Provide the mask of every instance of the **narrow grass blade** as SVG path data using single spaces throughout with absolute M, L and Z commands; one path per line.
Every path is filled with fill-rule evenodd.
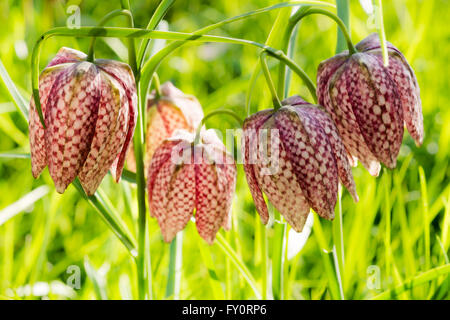
M 221 282 L 217 274 L 216 270 L 211 254 L 209 246 L 202 241 L 198 241 L 198 246 L 204 263 L 208 271 L 209 279 L 214 299 L 221 300 L 225 298 L 223 290 L 221 286 Z
M 419 173 L 421 192 L 421 197 L 423 209 L 424 233 L 424 238 L 425 260 L 425 270 L 429 270 L 431 262 L 430 253 L 430 235 L 429 212 L 429 207 L 428 200 L 427 185 L 425 175 L 423 168 L 419 165 Z
M 30 154 L 28 153 L 21 153 L 7 152 L 5 153 L 0 153 L 0 158 L 20 159 L 28 159 L 30 158 Z
M 0 76 L 2 79 L 10 95 L 20 112 L 24 118 L 24 119 L 28 121 L 28 105 L 26 101 L 19 92 L 17 88 L 14 83 L 10 77 L 1 60 L 0 61 Z
M 255 294 L 257 299 L 261 299 L 261 294 L 258 289 L 254 278 L 251 273 L 246 266 L 245 263 L 240 260 L 236 253 L 227 242 L 223 236 L 219 232 L 216 237 L 216 242 L 219 247 L 226 255 L 230 260 L 237 268 L 241 273 L 243 277 L 251 287 Z
M 8 206 L 0 211 L 0 226 L 21 212 L 33 205 L 37 201 L 49 193 L 49 187 L 44 185 L 37 188 L 27 194 L 17 201 Z
M 167 281 L 166 292 L 166 298 L 173 296 L 174 301 L 180 299 L 180 282 L 181 276 L 182 254 L 183 232 L 181 231 L 175 237 L 170 244 L 169 272 L 169 276 Z
M 395 298 L 402 293 L 406 291 L 427 283 L 436 279 L 444 275 L 448 275 L 450 272 L 450 263 L 442 266 L 434 268 L 422 273 L 419 275 L 411 279 L 406 281 L 401 285 L 391 290 L 386 291 L 378 295 L 373 298 L 375 300 L 382 300 Z
M 113 209 L 112 207 L 108 205 L 109 201 L 106 197 L 100 190 L 96 192 L 93 196 L 87 196 L 82 188 L 80 183 L 77 178 L 73 183 L 74 186 L 80 193 L 97 211 L 105 222 L 111 229 L 113 232 L 125 246 L 133 257 L 137 256 L 136 246 L 135 241 L 119 216 Z
M 103 300 L 107 300 L 108 298 L 106 292 L 105 283 L 105 279 L 101 276 L 99 274 L 92 265 L 89 260 L 87 256 L 84 259 L 84 266 L 87 276 L 91 281 L 98 299 Z

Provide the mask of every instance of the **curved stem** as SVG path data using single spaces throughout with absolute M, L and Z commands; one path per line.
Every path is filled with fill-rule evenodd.
M 200 141 L 200 136 L 201 130 L 207 119 L 208 119 L 218 114 L 226 114 L 231 116 L 235 118 L 241 127 L 243 126 L 243 122 L 241 118 L 234 112 L 230 110 L 224 109 L 220 109 L 218 110 L 213 111 L 204 117 L 198 127 L 197 128 L 194 143 L 196 146 Z
M 263 71 L 266 81 L 272 96 L 272 100 L 274 104 L 274 109 L 277 110 L 281 107 L 281 102 L 277 95 L 277 93 L 273 83 L 267 63 L 266 56 L 267 54 L 264 50 L 260 55 L 260 59 L 261 67 Z
M 182 254 L 183 232 L 184 231 L 180 231 L 175 237 L 170 244 L 169 261 L 169 273 L 167 282 L 165 298 L 173 297 L 174 300 L 178 300 L 180 296 L 180 282 L 181 274 Z
M 217 36 L 207 35 L 197 35 L 188 33 L 157 31 L 152 31 L 143 29 L 133 28 L 97 27 L 82 27 L 78 29 L 72 29 L 65 27 L 58 27 L 50 30 L 43 34 L 37 42 L 33 50 L 32 59 L 32 82 L 33 92 L 37 111 L 45 128 L 39 97 L 38 85 L 39 73 L 39 65 L 38 63 L 40 51 L 43 41 L 53 36 L 67 36 L 90 37 L 96 37 L 100 36 L 107 37 L 140 38 L 176 40 L 206 42 L 215 42 L 254 46 L 255 47 L 266 50 L 268 54 L 283 62 L 295 72 L 306 84 L 316 101 L 315 88 L 314 84 L 304 71 L 298 66 L 281 51 L 260 43 L 243 39 Z M 144 90 L 148 89 L 151 78 L 157 66 L 153 64 L 146 64 L 143 68 L 141 74 L 141 85 Z M 145 106 L 145 94 L 142 90 L 141 101 L 141 126 L 143 126 L 142 106 Z M 139 79 L 136 75 L 137 86 L 139 83 Z M 133 60 L 129 60 L 131 66 Z
M 160 80 L 158 74 L 155 72 L 153 75 L 153 79 L 155 87 L 156 93 L 156 99 L 157 99 L 162 96 L 160 84 Z
M 131 12 L 128 10 L 122 9 L 119 9 L 112 11 L 106 15 L 102 19 L 97 26 L 100 27 L 104 26 L 108 21 L 116 17 L 121 15 L 125 16 L 129 18 L 130 27 L 133 27 L 133 18 Z M 92 62 L 94 61 L 94 51 L 95 43 L 97 38 L 95 36 L 91 41 L 88 53 L 87 61 Z
M 154 30 L 158 25 L 175 1 L 176 0 L 164 0 L 160 2 L 160 3 L 153 14 L 146 28 L 148 30 Z M 140 45 L 137 58 L 137 64 L 139 69 L 142 68 L 143 63 L 145 56 L 147 52 L 150 41 L 150 39 L 147 39 Z
M 332 4 L 320 1 L 292 1 L 290 2 L 285 2 L 264 8 L 252 11 L 230 18 L 221 21 L 195 31 L 193 34 L 197 35 L 201 35 L 230 23 L 238 21 L 274 10 L 278 10 L 282 8 L 291 7 L 308 4 L 317 6 L 336 7 Z M 186 41 L 178 41 L 169 44 L 158 52 L 147 61 L 143 67 L 143 72 L 154 73 L 163 60 L 174 51 L 188 42 Z M 147 92 L 148 88 L 149 88 L 151 76 L 148 76 L 146 80 L 142 82 L 142 92 Z M 254 75 L 256 79 L 258 75 L 255 71 Z M 248 99 L 248 107 L 250 104 L 250 96 Z
M 388 51 L 387 52 L 386 38 L 384 24 L 383 13 L 382 4 L 382 0 L 377 0 L 377 5 L 376 10 L 377 12 L 379 25 L 377 26 L 379 35 L 382 52 L 384 66 L 388 66 L 389 62 Z
M 296 13 L 289 18 L 283 37 L 281 41 L 281 45 L 280 49 L 284 52 L 287 52 L 289 47 L 289 43 L 292 37 L 293 32 L 296 26 L 300 20 L 297 18 L 302 16 L 311 6 L 304 6 L 299 8 Z M 281 97 L 285 97 L 284 96 L 286 77 L 286 67 L 284 63 L 280 63 L 278 73 L 278 93 Z
M 307 16 L 313 14 L 319 14 L 327 16 L 335 21 L 342 32 L 346 40 L 350 55 L 356 53 L 357 51 L 353 44 L 348 30 L 344 23 L 337 15 L 330 11 L 318 8 L 308 9 L 303 15 L 298 16 L 298 21 Z

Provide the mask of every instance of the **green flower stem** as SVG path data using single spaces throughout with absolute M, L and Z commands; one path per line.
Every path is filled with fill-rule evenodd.
M 133 22 L 133 18 L 131 12 L 128 10 L 122 9 L 118 9 L 113 11 L 112 11 L 106 15 L 105 15 L 103 19 L 99 22 L 98 27 L 102 27 L 103 26 L 109 21 L 114 18 L 118 16 L 124 16 L 128 17 L 129 21 L 129 27 L 133 27 L 134 23 Z M 94 51 L 96 39 L 94 36 L 91 41 L 88 53 L 87 61 L 92 62 L 94 61 Z
M 350 54 L 356 53 L 357 51 L 353 44 L 348 30 L 346 25 L 342 19 L 335 14 L 329 11 L 323 9 L 317 8 L 310 8 L 309 5 L 301 8 L 289 19 L 284 36 L 282 40 L 281 50 L 286 52 L 294 29 L 297 24 L 305 17 L 312 14 L 321 14 L 329 17 L 335 21 L 338 25 L 345 39 Z M 283 64 L 280 64 L 278 79 L 278 91 L 279 95 L 284 94 L 285 81 L 285 75 L 286 71 Z
M 65 27 L 60 27 L 49 30 L 40 37 L 33 50 L 32 59 L 32 87 L 37 110 L 43 125 L 45 126 L 40 103 L 38 86 L 39 78 L 39 59 L 40 51 L 43 41 L 53 36 L 101 37 L 132 38 L 141 38 L 194 41 L 203 42 L 213 42 L 248 45 L 266 50 L 268 54 L 283 62 L 295 72 L 299 77 L 305 81 L 308 88 L 315 98 L 315 87 L 313 82 L 308 77 L 305 72 L 290 59 L 281 51 L 257 42 L 243 39 L 206 35 L 196 35 L 187 33 L 158 31 L 152 31 L 143 29 L 133 28 L 97 27 L 81 27 L 78 29 L 72 29 Z M 142 87 L 147 89 L 154 72 L 152 68 L 145 70 L 145 65 L 141 73 L 141 84 L 144 83 Z M 141 108 L 139 109 L 142 114 L 142 109 L 145 104 L 145 93 L 141 97 Z M 136 77 L 137 85 L 140 79 Z M 134 64 L 132 63 L 130 59 L 130 65 Z
M 332 4 L 320 1 L 292 1 L 290 2 L 285 2 L 264 8 L 252 11 L 230 18 L 223 20 L 219 22 L 200 29 L 194 32 L 195 35 L 203 35 L 210 31 L 221 27 L 227 24 L 245 19 L 257 15 L 265 13 L 270 11 L 288 7 L 293 7 L 306 4 L 318 6 L 336 7 Z M 178 41 L 169 44 L 149 59 L 143 67 L 142 72 L 149 73 L 154 73 L 163 60 L 178 48 L 187 43 L 187 41 Z M 142 91 L 147 93 L 150 83 L 151 75 L 147 75 L 147 78 L 142 83 Z M 249 105 L 251 100 L 249 96 L 247 99 Z M 257 78 L 258 75 L 255 71 L 254 77 Z
M 250 271 L 249 271 L 244 262 L 241 261 L 236 253 L 221 234 L 217 232 L 216 238 L 216 242 L 219 247 L 236 267 L 241 273 L 243 277 L 248 283 L 255 294 L 257 299 L 261 299 L 261 294 L 257 288 L 256 282 Z
M 263 71 L 266 81 L 272 96 L 272 100 L 274 105 L 274 109 L 277 110 L 281 107 L 281 102 L 277 95 L 276 88 L 275 90 L 274 84 L 271 77 L 266 58 L 267 54 L 264 50 L 260 55 L 260 59 L 261 67 Z
M 147 226 L 145 196 L 145 180 L 144 175 L 143 152 L 142 148 L 143 146 L 143 128 L 138 118 L 136 126 L 133 145 L 136 162 L 136 179 L 137 187 L 138 209 L 138 257 L 137 261 L 138 277 L 138 283 L 139 299 L 150 298 L 151 291 L 147 290 L 150 281 L 151 273 L 147 273 L 146 263 L 148 260 L 148 252 L 149 250 L 146 246 L 146 234 Z M 138 89 L 138 97 L 139 95 L 139 87 Z M 141 117 L 140 113 L 137 117 Z
M 104 194 L 99 190 L 92 196 L 87 196 L 77 178 L 72 184 L 77 190 L 97 211 L 105 222 L 124 245 L 134 259 L 137 255 L 136 245 L 135 240 L 118 215 L 109 204 L 109 202 Z
M 160 2 L 160 3 L 153 14 L 146 28 L 148 30 L 154 30 L 158 25 L 175 1 L 176 0 L 164 0 Z M 137 62 L 139 69 L 141 69 L 150 43 L 150 39 L 145 39 L 141 44 L 138 51 Z
M 180 279 L 181 273 L 182 253 L 183 231 L 181 231 L 175 237 L 170 244 L 169 263 L 169 272 L 166 289 L 166 298 L 173 297 L 174 301 L 175 300 L 179 299 L 180 293 Z
M 143 112 L 138 112 L 138 117 L 135 131 L 139 133 L 134 135 L 134 151 L 136 166 L 136 174 L 138 206 L 138 256 L 136 261 L 137 267 L 138 297 L 142 300 L 147 298 L 152 299 L 151 280 L 151 268 L 150 251 L 147 233 L 147 217 L 145 199 L 145 180 L 143 158 L 143 152 L 142 148 L 144 144 L 144 116 Z M 133 38 L 128 38 L 128 56 L 129 64 L 134 74 L 136 80 L 137 96 L 140 97 L 139 82 L 138 75 L 140 71 L 137 66 L 135 43 Z M 130 26 L 134 29 L 134 21 L 130 5 L 129 0 L 121 0 L 122 9 L 130 11 Z M 140 100 L 138 98 L 138 110 L 140 110 L 139 106 Z
M 337 16 L 341 19 L 348 30 L 350 29 L 350 5 L 349 0 L 336 0 L 337 10 Z M 337 33 L 337 37 L 336 54 L 340 53 L 346 49 L 346 40 L 342 30 L 338 29 Z
M 153 78 L 156 94 L 156 99 L 157 99 L 162 96 L 160 85 L 160 81 L 159 77 L 156 72 L 153 74 Z
M 335 21 L 342 32 L 345 38 L 349 52 L 349 54 L 353 54 L 357 52 L 357 51 L 352 42 L 349 31 L 343 21 L 337 15 L 330 11 L 318 8 L 312 8 L 314 9 L 310 9 L 304 13 L 302 17 L 299 18 L 299 20 L 309 15 L 314 14 L 319 14 L 327 16 Z
M 284 292 L 283 288 L 284 276 L 285 249 L 286 233 L 286 222 L 278 222 L 281 217 L 279 219 L 275 219 L 274 227 L 273 247 L 272 258 L 272 292 L 274 300 L 279 300 L 284 299 Z M 280 216 L 278 212 L 276 212 L 276 216 Z
M 128 62 L 134 74 L 135 78 L 138 76 L 140 70 L 139 70 L 137 66 L 136 53 L 135 42 L 133 38 L 129 38 L 131 39 L 128 39 Z M 129 0 L 121 0 L 121 5 L 122 9 L 130 11 L 130 27 L 134 29 L 134 21 L 133 16 L 131 13 L 131 9 L 130 5 Z
M 299 22 L 304 13 L 311 7 L 309 6 L 303 6 L 298 9 L 296 13 L 289 18 L 287 25 L 281 41 L 281 45 L 280 49 L 284 52 L 287 52 L 289 47 L 289 42 L 291 41 L 294 29 Z M 278 93 L 283 99 L 285 96 L 286 71 L 286 64 L 280 63 L 278 71 Z
M 342 187 L 343 186 L 339 185 L 338 190 L 338 213 L 332 223 L 332 227 L 334 247 L 335 259 L 335 264 L 336 276 L 338 280 L 340 296 L 342 300 L 345 300 L 343 284 L 344 282 L 344 263 L 345 259 L 344 252 L 343 224 L 342 203 Z
M 384 23 L 383 14 L 382 4 L 382 0 L 376 0 L 376 5 L 375 7 L 377 12 L 376 12 L 378 16 L 377 18 L 379 23 L 377 26 L 378 31 L 381 45 L 383 60 L 384 66 L 388 67 L 389 63 L 388 50 L 387 51 L 386 39 Z
M 216 115 L 221 114 L 225 114 L 233 117 L 239 124 L 241 128 L 243 126 L 243 122 L 241 118 L 234 112 L 230 110 L 224 109 L 219 109 L 211 112 L 203 118 L 199 126 L 197 127 L 194 141 L 194 145 L 195 145 L 199 144 L 200 140 L 200 135 L 202 128 L 206 121 L 208 119 Z

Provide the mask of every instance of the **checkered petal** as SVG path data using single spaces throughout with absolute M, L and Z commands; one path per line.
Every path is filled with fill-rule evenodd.
M 380 49 L 381 46 L 378 33 L 372 33 L 372 34 L 360 41 L 355 47 L 359 52 L 368 52 L 375 49 Z M 388 51 L 396 51 L 400 53 L 400 52 L 394 45 L 387 41 L 386 42 L 386 46 L 387 44 Z
M 337 166 L 339 178 L 342 184 L 345 186 L 352 196 L 355 202 L 358 202 L 359 198 L 356 192 L 356 188 L 351 169 L 350 163 L 349 163 L 345 147 L 343 143 L 336 127 L 329 115 L 322 110 L 320 106 L 311 106 L 309 107 L 302 107 L 302 111 L 308 113 L 318 121 L 323 129 L 327 139 L 331 146 Z
M 148 169 L 147 174 L 147 179 L 148 199 L 151 204 L 153 200 L 153 191 L 155 184 L 157 175 L 163 165 L 168 162 L 172 161 L 171 159 L 173 150 L 178 144 L 182 144 L 184 142 L 177 140 L 179 141 L 166 141 L 156 150 Z M 151 216 L 155 216 L 152 210 L 150 211 Z
M 148 97 L 147 116 L 147 125 L 146 148 L 144 163 L 147 168 L 157 147 L 166 139 L 172 136 L 176 129 L 183 129 L 193 133 L 203 118 L 203 113 L 201 105 L 195 97 L 185 94 L 174 86 L 171 82 L 166 82 L 161 87 L 161 97 L 156 98 L 154 93 Z
M 45 144 L 44 129 L 42 125 L 37 111 L 35 105 L 34 98 L 32 95 L 30 102 L 30 107 L 29 134 L 31 157 L 31 164 L 33 177 L 38 178 L 43 169 L 47 166 L 47 157 Z M 39 88 L 41 107 L 44 116 L 47 108 L 47 101 L 52 87 L 55 81 L 66 66 L 55 66 L 44 69 L 39 78 Z
M 124 144 L 128 129 L 128 99 L 124 90 L 120 84 L 113 78 L 104 72 L 101 72 L 101 96 L 99 104 L 95 132 L 88 155 L 79 174 L 81 184 L 88 195 L 94 194 L 116 157 L 120 152 Z
M 383 63 L 380 41 L 377 34 L 372 34 L 356 45 L 357 53 L 350 56 L 346 53 L 336 56 L 321 63 L 319 67 L 317 80 L 318 84 L 317 91 L 319 103 L 323 105 L 333 118 L 347 150 L 350 155 L 359 159 L 372 175 L 378 175 L 380 168 L 379 161 L 391 168 L 395 167 L 403 135 L 403 122 L 418 146 L 423 142 L 423 117 L 421 108 L 420 91 L 414 72 L 400 51 L 388 41 L 389 66 L 385 67 Z
M 422 145 L 424 135 L 423 118 L 420 94 L 420 89 L 417 82 L 416 76 L 403 55 L 397 50 L 389 49 L 389 66 L 384 68 L 387 69 L 389 75 L 395 85 L 401 100 L 403 116 L 406 127 L 418 146 Z M 382 56 L 381 49 L 374 49 L 367 52 L 367 54 L 375 57 L 382 64 Z
M 210 160 L 202 147 L 196 146 L 195 156 L 196 198 L 196 211 L 195 216 L 196 226 L 199 234 L 208 244 L 212 244 L 218 231 L 228 217 L 231 202 L 229 197 L 234 195 L 229 193 L 228 179 L 224 170 L 217 164 Z
M 89 152 L 90 146 L 94 135 L 100 97 L 100 79 L 98 69 L 90 62 L 80 62 L 70 66 L 60 73 L 55 81 L 48 98 L 45 116 L 47 128 L 45 133 L 48 164 L 50 174 L 55 183 L 56 191 L 62 193 L 75 178 L 80 170 Z
M 334 219 L 334 208 L 337 198 L 338 176 L 336 163 L 332 149 L 324 130 L 318 121 L 307 112 L 303 112 L 302 107 L 288 107 L 283 107 L 276 113 L 275 120 L 275 125 L 280 133 L 280 138 L 286 152 L 286 155 L 292 165 L 293 171 L 295 175 L 303 193 L 309 204 L 320 216 L 329 219 Z
M 267 146 L 267 148 L 258 148 L 258 160 L 254 167 L 255 178 L 259 187 L 266 194 L 268 199 L 292 227 L 296 232 L 301 232 L 306 222 L 307 217 L 310 211 L 310 206 L 304 195 L 294 170 L 294 167 L 284 145 L 280 140 L 280 134 L 279 130 L 275 125 L 275 118 L 271 117 L 261 126 L 259 134 L 259 146 Z
M 404 121 L 409 132 L 415 141 L 417 145 L 421 145 L 423 142 L 424 131 L 423 126 L 423 119 L 419 85 L 414 72 L 401 52 L 391 43 L 387 42 L 389 58 L 389 64 L 387 68 L 389 74 L 396 87 L 397 91 L 400 96 L 402 105 Z M 358 50 L 375 56 L 380 62 L 382 59 L 381 44 L 377 33 L 373 33 L 355 46 Z
M 87 55 L 77 50 L 65 47 L 62 47 L 58 52 L 54 58 L 50 61 L 46 68 L 57 65 L 62 64 L 69 63 L 73 63 L 80 62 L 86 59 Z
M 265 110 L 254 114 L 247 118 L 244 122 L 242 140 L 242 145 L 243 165 L 248 185 L 256 207 L 256 209 L 260 216 L 263 224 L 267 224 L 269 219 L 269 215 L 267 207 L 255 173 L 255 165 L 257 162 L 258 138 L 258 130 L 264 123 L 273 114 L 273 110 Z
M 368 147 L 365 141 L 352 108 L 352 103 L 350 95 L 355 85 L 351 83 L 351 80 L 347 71 L 349 66 L 343 64 L 331 77 L 328 82 L 327 91 L 324 95 L 321 103 L 331 116 L 341 136 L 348 153 L 353 157 L 358 159 L 370 173 L 372 176 L 378 176 L 381 167 L 379 161 Z M 348 84 L 352 86 L 349 91 Z
M 371 152 L 383 163 L 390 168 L 394 168 L 403 137 L 403 116 L 401 102 L 395 85 L 383 65 L 381 61 L 369 54 L 357 53 L 349 59 L 346 73 L 350 81 L 347 84 L 347 90 L 350 94 L 349 96 L 353 111 L 362 134 L 367 145 Z
M 193 164 L 186 164 L 178 165 L 169 161 L 163 164 L 156 176 L 153 192 L 152 202 L 149 203 L 151 212 L 156 217 L 162 233 L 165 242 L 171 242 L 178 232 L 184 229 L 184 228 L 189 221 L 193 213 L 195 206 L 195 169 Z
M 128 98 L 128 129 L 125 142 L 121 150 L 111 167 L 111 173 L 116 181 L 117 182 L 120 180 L 127 153 L 131 144 L 137 120 L 138 111 L 137 108 L 137 99 L 135 79 L 132 71 L 129 65 L 117 61 L 97 59 L 95 62 L 98 67 L 103 71 L 107 73 L 118 81 L 125 91 L 126 95 Z

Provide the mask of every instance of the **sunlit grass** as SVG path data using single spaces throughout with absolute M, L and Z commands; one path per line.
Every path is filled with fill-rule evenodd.
M 379 178 L 373 178 L 360 166 L 353 170 L 360 200 L 356 205 L 345 190 L 342 199 L 345 267 L 341 271 L 343 292 L 346 299 L 450 299 L 449 257 L 450 237 L 450 126 L 448 64 L 450 31 L 444 27 L 450 19 L 449 5 L 445 0 L 424 1 L 400 0 L 383 2 L 387 39 L 403 51 L 415 71 L 421 88 L 425 129 L 425 142 L 419 149 L 406 133 L 397 167 L 394 171 L 383 170 Z M 128 252 L 88 202 L 71 186 L 63 196 L 56 193 L 46 169 L 39 180 L 32 179 L 29 159 L 12 156 L 29 153 L 27 125 L 17 110 L 8 104 L 13 99 L 7 87 L 0 83 L 0 154 L 12 155 L 0 159 L 0 299 L 12 298 L 127 299 L 137 297 L 135 264 Z M 262 229 L 240 166 L 233 210 L 233 228 L 228 234 L 222 231 L 220 235 L 236 255 L 238 262 L 229 259 L 220 241 L 209 247 L 200 238 L 191 221 L 183 234 L 183 258 L 181 266 L 180 299 L 234 298 L 251 299 L 261 295 L 272 299 L 272 260 L 265 266 L 262 252 L 273 253 L 275 228 Z M 256 49 L 222 44 L 206 44 L 199 46 L 186 46 L 168 57 L 158 70 L 162 82 L 171 80 L 181 89 L 198 97 L 206 113 L 220 107 L 230 108 L 244 118 L 246 90 L 254 67 L 259 61 Z M 62 2 L 25 0 L 20 2 L 10 0 L 0 3 L 0 15 L 5 22 L 0 30 L 0 60 L 26 102 L 31 95 L 30 70 L 30 52 L 39 35 L 52 27 L 65 25 L 66 13 Z M 340 298 L 333 254 L 333 224 L 315 217 L 311 235 L 301 251 L 291 258 L 285 257 L 283 291 L 285 299 L 323 299 Z M 243 2 L 219 0 L 213 3 L 190 1 L 189 7 L 177 2 L 166 17 L 170 30 L 190 32 L 208 24 L 254 9 L 271 5 L 275 1 L 257 0 Z M 300 25 L 294 59 L 314 80 L 318 63 L 333 54 L 336 46 L 336 26 L 325 17 L 308 17 Z M 155 219 L 149 218 L 149 238 L 152 264 L 153 298 L 166 298 L 170 246 L 164 243 Z M 135 185 L 124 181 L 116 185 L 108 175 L 101 186 L 124 224 L 135 239 L 137 214 Z M 226 26 L 212 34 L 249 39 L 264 43 L 276 16 L 275 11 L 267 14 Z M 357 1 L 351 1 L 352 38 L 356 42 L 375 30 L 371 27 L 370 20 Z M 87 52 L 89 39 L 58 38 L 47 41 L 41 56 L 41 67 L 64 45 Z M 95 1 L 84 1 L 81 7 L 83 25 L 93 25 L 113 7 L 95 6 Z M 252 111 L 269 107 L 272 99 L 261 74 L 252 93 Z M 144 26 L 153 7 L 137 0 L 131 2 L 136 14 L 136 25 Z M 97 56 L 119 59 L 117 42 L 98 41 Z M 233 120 L 218 117 L 208 121 L 209 126 L 222 130 L 235 127 Z M 294 75 L 290 93 L 308 96 L 307 88 Z M 49 185 L 50 191 L 39 200 L 29 195 L 42 185 Z M 72 275 L 77 266 L 81 272 L 80 287 L 73 289 Z M 249 278 L 238 264 L 243 263 L 253 279 Z M 125 26 L 127 21 L 118 19 L 113 26 Z M 7 220 L 1 215 L 10 212 Z M 269 68 L 276 65 L 270 60 Z

